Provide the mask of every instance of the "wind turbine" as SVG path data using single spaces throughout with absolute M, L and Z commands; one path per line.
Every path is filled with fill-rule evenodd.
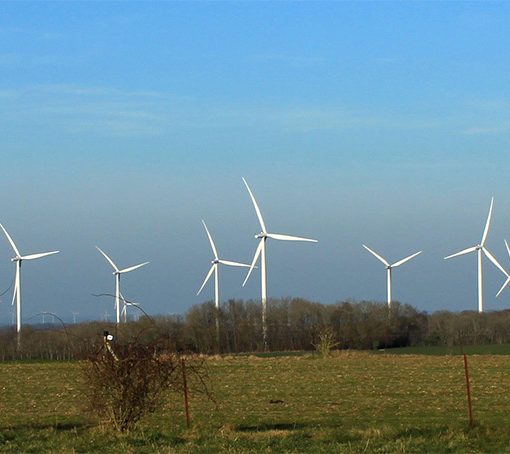
M 123 317 L 124 321 L 124 323 L 127 323 L 127 306 L 131 306 L 138 307 L 138 304 L 133 302 L 130 302 L 124 299 L 123 295 L 121 293 L 121 297 L 123 302 L 123 308 L 121 312 L 121 316 Z
M 12 303 L 14 306 L 14 301 L 16 301 L 16 327 L 18 335 L 18 347 L 20 342 L 21 322 L 21 265 L 24 260 L 32 260 L 55 254 L 60 251 L 55 251 L 40 253 L 38 253 L 22 256 L 11 237 L 2 224 L 0 224 L 1 228 L 5 234 L 15 253 L 15 257 L 11 258 L 11 262 L 15 262 L 16 266 L 15 280 Z
M 255 252 L 250 268 L 242 285 L 245 286 L 252 272 L 260 255 L 261 273 L 261 291 L 262 313 L 262 323 L 264 348 L 267 349 L 267 335 L 266 312 L 267 297 L 266 264 L 266 242 L 268 238 L 286 241 L 294 241 L 317 242 L 317 240 L 283 234 L 269 233 L 265 225 L 262 215 L 255 198 L 248 184 L 244 178 L 242 178 L 252 201 L 261 227 L 261 232 L 255 235 L 255 238 L 260 240 Z
M 211 235 L 208 229 L 204 220 L 201 220 L 203 224 L 209 240 L 214 257 L 215 258 L 211 261 L 212 265 L 207 274 L 200 288 L 197 293 L 197 297 L 198 296 L 214 272 L 215 290 L 215 296 L 216 318 L 216 329 L 218 344 L 219 346 L 219 319 L 218 314 L 220 301 L 219 282 L 219 266 L 220 264 L 228 266 L 239 267 L 245 267 L 249 269 L 250 265 L 221 259 L 219 258 L 218 253 Z
M 121 275 L 132 271 L 146 265 L 151 262 L 146 262 L 136 265 L 128 267 L 123 269 L 119 269 L 110 257 L 102 250 L 97 246 L 96 247 L 99 252 L 103 255 L 113 268 L 114 270 L 113 274 L 115 275 L 115 282 L 116 286 L 115 295 L 116 322 L 118 324 L 120 323 L 121 311 L 120 307 L 120 303 L 121 297 L 124 302 L 125 301 L 121 294 L 120 289 L 120 279 Z
M 490 225 L 493 207 L 494 198 L 491 198 L 491 201 L 488 215 L 480 244 L 478 244 L 448 256 L 444 259 L 448 259 L 477 251 L 478 273 L 478 311 L 483 313 L 483 279 L 482 256 L 482 251 L 490 261 L 504 274 L 508 277 L 508 274 L 495 258 L 488 250 L 485 245 Z
M 388 308 L 392 307 L 391 306 L 392 298 L 392 269 L 398 267 L 403 264 L 420 254 L 422 251 L 417 252 L 398 261 L 392 264 L 391 264 L 384 258 L 366 245 L 362 244 L 362 246 L 380 261 L 385 265 L 387 272 L 387 300 Z
M 216 309 L 219 309 L 220 300 L 219 285 L 219 266 L 220 264 L 228 266 L 250 268 L 250 265 L 237 262 L 220 259 L 214 242 L 205 222 L 202 219 L 202 222 L 206 232 L 215 258 L 211 261 L 212 265 L 209 270 L 202 284 L 197 293 L 197 297 L 198 296 L 214 272 L 215 284 L 215 303 Z

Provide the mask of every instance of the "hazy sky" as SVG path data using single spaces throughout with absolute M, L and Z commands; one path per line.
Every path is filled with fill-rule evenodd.
M 93 247 L 98 244 L 122 267 L 149 260 L 152 264 L 123 277 L 123 293 L 152 313 L 181 313 L 194 304 L 213 297 L 212 281 L 199 297 L 195 296 L 213 257 L 200 220 L 205 218 L 223 258 L 249 262 L 258 242 L 252 237 L 260 228 L 241 176 L 249 181 L 270 231 L 318 238 L 319 244 L 272 242 L 268 245 L 268 292 L 271 297 L 299 296 L 329 304 L 347 298 L 385 301 L 385 268 L 361 247 L 362 242 L 394 261 L 423 248 L 423 254 L 394 272 L 394 298 L 427 311 L 477 309 L 475 254 L 444 262 L 443 257 L 480 241 L 491 197 L 495 196 L 494 219 L 487 245 L 509 271 L 503 239 L 510 236 L 509 149 L 510 130 L 509 49 L 510 4 L 494 2 L 82 2 L 0 2 L 0 153 L 2 166 L 0 219 L 24 253 L 61 249 L 59 255 L 23 264 L 22 282 L 24 319 L 46 309 L 69 319 L 74 310 L 82 318 L 113 312 L 113 299 L 91 297 L 92 293 L 114 292 L 114 280 L 109 266 Z M 222 298 L 259 298 L 259 273 L 242 289 L 243 271 L 227 269 L 221 271 Z M 495 300 L 494 296 L 505 278 L 487 261 L 485 303 L 488 310 L 510 307 L 510 290 Z M 14 272 L 9 244 L 0 239 L 0 293 L 10 285 Z M 11 320 L 10 291 L 0 298 L 0 323 Z

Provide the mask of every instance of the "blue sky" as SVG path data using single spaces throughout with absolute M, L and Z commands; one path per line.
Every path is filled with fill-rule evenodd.
M 480 241 L 491 195 L 495 197 L 494 220 L 487 245 L 508 270 L 510 265 L 502 240 L 510 235 L 510 201 L 507 170 L 510 123 L 508 4 L 495 2 L 364 2 L 1 2 L 0 7 L 0 139 L 2 208 L 0 218 L 24 253 L 61 248 L 61 254 L 23 266 L 23 305 L 26 318 L 42 310 L 54 311 L 69 319 L 73 311 L 96 318 L 107 309 L 113 314 L 112 302 L 90 294 L 113 291 L 113 276 L 94 246 L 99 245 L 123 266 L 150 260 L 150 266 L 126 276 L 123 282 L 124 296 L 140 302 L 150 313 L 179 313 L 213 295 L 211 283 L 200 297 L 194 296 L 209 266 L 211 254 L 200 220 L 205 219 L 223 256 L 249 262 L 256 246 L 257 220 L 240 176 L 247 177 L 271 231 L 319 238 L 318 245 L 271 242 L 268 247 L 269 296 L 299 296 L 328 303 L 347 298 L 385 300 L 384 268 L 360 246 L 364 242 L 393 261 L 422 248 L 425 253 L 394 273 L 394 298 L 427 311 L 476 309 L 476 257 L 468 256 L 445 262 L 442 257 Z M 221 276 L 223 298 L 258 298 L 259 276 L 242 289 L 243 273 L 226 269 Z M 497 300 L 493 298 L 504 278 L 490 264 L 486 264 L 486 309 L 509 307 L 510 291 Z M 8 243 L 0 241 L 0 287 L 7 289 L 13 274 Z M 10 321 L 10 299 L 7 293 L 0 304 L 0 321 Z

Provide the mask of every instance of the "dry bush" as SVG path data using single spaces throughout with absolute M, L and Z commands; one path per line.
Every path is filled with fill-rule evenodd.
M 156 349 L 154 345 L 142 345 L 134 342 L 121 346 L 113 346 L 108 344 L 96 355 L 90 358 L 84 369 L 88 410 L 100 417 L 103 421 L 117 431 L 125 432 L 133 428 L 144 415 L 154 412 L 163 401 L 162 394 L 169 390 L 182 391 L 182 377 L 181 358 L 175 354 L 156 354 Z M 186 357 L 186 369 L 193 383 L 199 383 L 198 389 L 207 393 L 206 381 L 207 375 L 203 359 L 195 357 Z
M 318 334 L 319 340 L 317 343 L 313 344 L 316 350 L 321 356 L 326 357 L 330 355 L 332 349 L 339 345 L 335 338 L 335 334 L 331 328 L 327 328 L 322 331 Z

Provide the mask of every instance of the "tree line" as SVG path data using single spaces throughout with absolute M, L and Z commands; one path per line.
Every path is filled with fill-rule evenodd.
M 337 349 L 383 349 L 408 346 L 440 346 L 473 345 L 510 343 L 510 311 L 502 311 L 481 313 L 468 311 L 458 313 L 441 311 L 430 314 L 416 309 L 409 304 L 392 303 L 391 309 L 384 303 L 365 301 L 346 301 L 328 305 L 299 298 L 269 299 L 267 307 L 268 347 L 269 351 L 312 350 L 325 330 L 332 333 Z M 14 327 L 0 329 L 0 359 L 63 360 L 85 359 L 103 346 L 105 330 L 114 335 L 114 342 L 122 343 L 135 341 L 156 346 L 163 351 L 230 354 L 263 351 L 263 345 L 260 301 L 228 300 L 217 310 L 211 301 L 191 307 L 184 315 L 144 317 L 117 326 L 111 323 L 97 321 L 77 324 L 39 325 L 26 325 L 22 333 L 21 343 L 18 347 Z M 216 325 L 216 316 L 219 320 L 219 334 Z

